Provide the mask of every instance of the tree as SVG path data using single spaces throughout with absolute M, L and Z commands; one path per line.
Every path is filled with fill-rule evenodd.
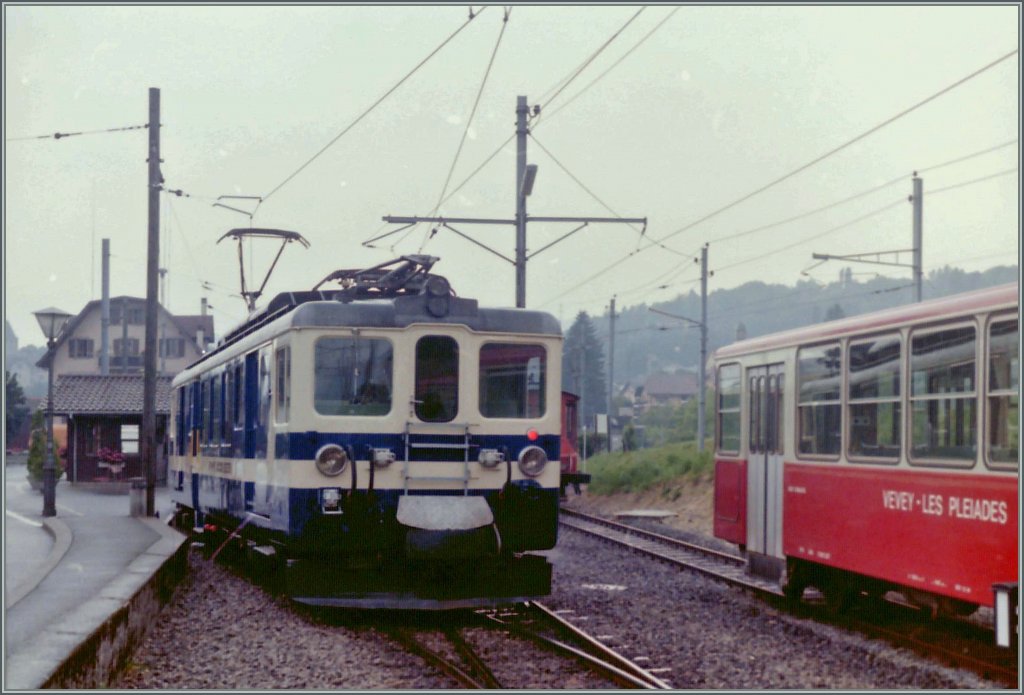
M 24 392 L 18 381 L 17 375 L 5 370 L 5 428 L 6 438 L 9 443 L 14 438 L 29 414 Z
M 43 480 L 43 469 L 46 452 L 46 419 L 43 409 L 38 409 L 32 415 L 32 427 L 27 464 L 29 478 L 38 482 Z M 59 480 L 64 471 L 61 459 L 56 448 L 56 442 L 53 442 L 53 448 L 55 471 L 55 479 Z
M 580 311 L 566 335 L 562 359 L 563 389 L 574 392 L 581 396 L 581 414 L 588 419 L 597 413 L 605 413 L 607 409 L 607 381 L 603 346 L 589 316 L 585 311 Z
M 827 311 L 825 319 L 827 321 L 837 320 L 845 317 L 846 315 L 839 303 L 834 303 Z

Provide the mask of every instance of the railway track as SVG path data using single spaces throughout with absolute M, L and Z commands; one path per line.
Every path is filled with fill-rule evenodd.
M 671 689 L 671 685 L 636 663 L 601 643 L 598 639 L 559 617 L 555 612 L 535 601 L 504 608 L 459 612 L 457 618 L 445 617 L 440 624 L 425 624 L 414 627 L 406 625 L 386 627 L 381 630 L 404 647 L 467 689 L 519 689 L 525 687 L 523 682 L 507 683 L 497 676 L 483 652 L 474 645 L 473 628 L 482 629 L 490 634 L 503 633 L 502 640 L 525 640 L 533 643 L 562 660 L 575 662 L 607 683 L 624 689 Z M 528 675 L 530 670 L 528 661 L 524 661 L 518 674 Z M 504 646 L 500 651 L 508 652 Z
M 639 528 L 572 510 L 561 509 L 561 525 L 575 530 L 750 591 L 778 608 L 802 617 L 809 617 L 876 638 L 884 639 L 895 646 L 905 648 L 954 667 L 968 669 L 984 677 L 1001 682 L 1010 687 L 1018 687 L 1017 653 L 995 647 L 992 632 L 965 621 L 931 620 L 924 611 L 896 600 L 884 598 L 860 604 L 861 610 L 845 615 L 832 615 L 826 612 L 821 596 L 810 589 L 801 603 L 786 599 L 777 583 L 747 575 L 744 568 L 745 560 L 739 555 L 723 552 Z

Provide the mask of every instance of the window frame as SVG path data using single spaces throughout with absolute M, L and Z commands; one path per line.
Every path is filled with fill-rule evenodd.
M 549 406 L 547 394 L 548 387 L 549 355 L 548 346 L 542 342 L 514 341 L 495 339 L 483 342 L 478 346 L 477 357 L 477 409 L 481 417 L 488 420 L 512 420 L 521 421 L 542 419 L 547 415 Z M 539 390 L 541 410 L 539 414 L 526 416 L 496 416 L 488 415 L 483 412 L 483 401 L 482 397 L 484 385 L 483 379 L 484 373 L 482 366 L 482 352 L 489 346 L 515 346 L 531 348 L 539 348 L 543 354 L 543 360 L 541 368 L 541 382 Z M 457 347 L 461 348 L 456 340 Z M 525 393 L 530 391 L 526 388 Z
M 980 429 L 982 417 L 980 402 L 981 391 L 979 387 L 980 369 L 979 349 L 982 335 L 977 317 L 973 316 L 968 318 L 959 318 L 945 323 L 911 326 L 906 339 L 906 387 L 904 423 L 906 430 L 904 437 L 907 464 L 914 468 L 935 468 L 961 470 L 969 470 L 975 467 L 980 455 L 978 437 L 984 434 Z M 973 391 L 969 396 L 963 392 L 949 392 L 915 398 L 913 390 L 913 347 L 914 337 L 971 327 L 974 331 L 974 364 Z M 974 422 L 975 448 L 974 457 L 967 459 L 940 458 L 927 456 L 919 457 L 914 455 L 913 424 L 914 402 L 941 401 L 943 397 L 974 401 L 975 415 Z
M 846 341 L 841 338 L 825 342 L 796 345 L 794 360 L 794 429 L 794 456 L 801 460 L 837 462 L 842 461 L 845 451 L 844 413 L 846 376 L 845 373 L 845 359 Z M 839 376 L 838 397 L 836 401 L 811 401 L 804 403 L 801 398 L 802 384 L 800 368 L 800 356 L 802 351 L 822 348 L 826 349 L 831 346 L 839 348 Z M 836 454 L 810 453 L 801 451 L 802 427 L 801 407 L 825 406 L 839 405 L 839 445 Z
M 285 345 L 276 349 L 274 357 L 274 366 L 275 370 L 273 379 L 274 387 L 274 425 L 281 425 L 289 423 L 291 398 L 291 374 L 290 370 L 291 362 L 290 346 Z
M 995 324 L 1013 321 L 1017 322 L 1018 346 L 1020 338 L 1020 319 L 1019 312 L 1004 313 L 990 314 L 985 321 L 984 338 L 984 366 L 981 372 L 984 382 L 982 386 L 984 393 L 979 401 L 983 404 L 983 422 L 979 423 L 979 435 L 984 437 L 984 451 L 982 459 L 987 470 L 999 472 L 1017 472 L 1020 468 L 1020 446 L 1018 429 L 1018 456 L 1012 461 L 1008 462 L 994 461 L 991 457 L 991 442 L 989 436 L 989 425 L 993 414 L 993 410 L 990 403 L 991 399 L 1016 395 L 1018 399 L 1018 423 L 1019 421 L 1020 393 L 1019 374 L 1016 388 L 992 391 L 989 376 L 992 355 L 991 350 L 991 330 Z M 1020 356 L 1018 353 L 1018 370 Z
M 457 336 L 445 333 L 426 333 L 417 337 L 413 345 L 413 385 L 414 415 L 420 422 L 438 424 L 456 422 L 465 406 L 461 397 L 463 364 L 463 346 Z M 454 357 L 456 372 L 454 381 L 455 385 L 454 393 L 455 397 L 453 410 L 447 419 L 436 419 L 424 417 L 421 408 L 426 400 L 420 398 L 421 388 L 421 380 L 419 352 L 421 343 L 425 340 L 437 340 L 439 339 L 450 341 L 454 346 Z
M 846 341 L 842 367 L 842 391 L 844 440 L 843 452 L 847 461 L 864 464 L 898 465 L 907 450 L 906 412 L 909 402 L 907 398 L 908 391 L 909 339 L 900 330 L 875 334 L 850 336 Z M 900 349 L 897 371 L 900 382 L 900 391 L 898 397 L 878 398 L 853 398 L 850 393 L 851 378 L 850 359 L 854 346 L 895 337 L 897 339 Z M 890 403 L 896 403 L 901 411 L 898 417 L 900 427 L 899 438 L 899 451 L 895 457 L 883 456 L 876 457 L 851 453 L 850 448 L 852 441 L 852 416 L 850 411 L 853 405 Z
M 738 457 L 743 449 L 743 403 L 745 387 L 743 366 L 738 360 L 717 365 L 715 372 L 715 437 L 714 442 L 716 455 L 732 456 Z M 721 408 L 721 393 L 722 370 L 734 366 L 737 372 L 735 378 L 738 387 L 737 404 L 735 408 Z M 722 430 L 721 423 L 723 414 L 736 414 L 738 430 L 737 435 L 737 446 L 735 450 L 722 448 Z
M 395 362 L 398 354 L 394 337 L 386 335 L 366 335 L 360 330 L 355 330 L 350 333 L 325 333 L 317 336 L 313 341 L 313 354 L 309 364 L 312 377 L 312 387 L 309 391 L 309 403 L 313 411 L 318 417 L 339 418 L 385 418 L 392 415 L 396 403 L 395 380 L 396 375 Z M 380 341 L 386 343 L 390 351 L 391 363 L 388 378 L 388 408 L 387 412 L 370 414 L 360 413 L 331 413 L 321 411 L 317 406 L 317 376 L 316 371 L 317 361 L 317 347 L 320 342 L 328 339 L 340 339 L 349 340 L 357 344 L 363 341 Z

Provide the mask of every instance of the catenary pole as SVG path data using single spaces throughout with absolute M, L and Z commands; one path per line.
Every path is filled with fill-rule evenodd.
M 708 246 L 706 242 L 701 251 L 701 319 L 700 323 L 701 339 L 698 397 L 698 418 L 697 447 L 699 452 L 704 452 L 706 427 L 705 416 L 706 406 L 705 399 L 707 348 L 707 256 Z
M 922 301 L 922 292 L 923 270 L 922 266 L 923 216 L 923 186 L 922 179 L 915 173 L 913 180 L 913 194 L 912 198 L 913 206 L 913 267 L 915 286 L 915 295 L 917 303 Z
M 610 301 L 609 324 L 609 348 L 608 371 L 608 381 L 607 404 L 606 414 L 608 425 L 608 439 L 607 444 L 609 453 L 612 451 L 611 422 L 613 410 L 614 352 L 615 342 L 616 301 L 614 295 Z
M 159 253 L 159 196 L 162 179 L 160 171 L 160 89 L 149 88 L 148 203 L 148 233 L 146 287 L 145 350 L 143 397 L 142 439 L 142 459 L 145 467 L 146 489 L 146 515 L 152 517 L 155 513 L 156 441 L 156 386 L 158 259 Z

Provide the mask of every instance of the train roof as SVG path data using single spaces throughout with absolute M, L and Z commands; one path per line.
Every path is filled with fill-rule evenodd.
M 908 324 L 919 323 L 985 311 L 1015 308 L 1019 306 L 1019 283 L 1010 283 L 1003 285 L 922 302 L 904 305 L 884 310 L 798 328 L 740 341 L 720 348 L 714 355 L 716 360 L 748 354 L 776 348 L 826 341 L 854 333 L 875 332 Z
M 187 367 L 186 372 L 216 356 L 230 351 L 232 347 L 248 342 L 246 338 L 272 326 L 270 333 L 301 327 L 403 328 L 416 323 L 457 324 L 479 332 L 561 336 L 562 332 L 558 322 L 550 313 L 533 310 L 510 308 L 481 308 L 475 299 L 447 296 L 441 299 L 423 294 L 382 298 L 353 300 L 343 292 L 304 291 L 282 293 L 274 297 L 266 308 L 227 334 L 215 348 Z

